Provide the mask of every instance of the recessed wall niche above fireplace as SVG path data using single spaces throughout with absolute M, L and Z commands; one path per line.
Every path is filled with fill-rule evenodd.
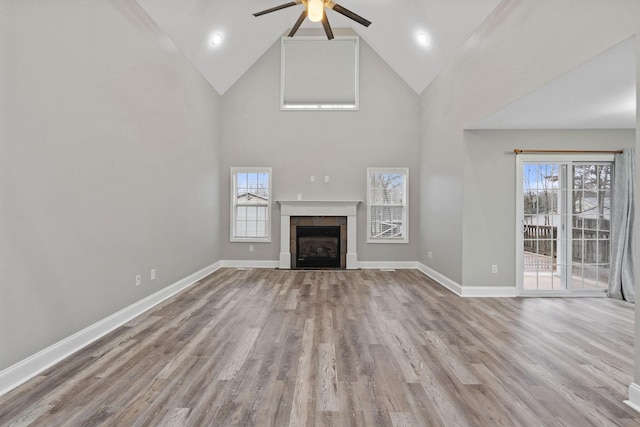
M 296 268 L 333 268 L 358 269 L 357 242 L 357 206 L 361 201 L 279 201 L 281 212 L 281 246 L 279 268 L 285 269 Z M 310 229 L 302 231 L 303 237 L 312 239 L 303 239 L 300 255 L 298 251 L 298 231 L 297 226 L 304 227 L 339 227 L 339 241 L 335 240 L 336 232 L 335 228 Z M 324 262 L 329 261 L 321 258 L 334 258 L 333 253 L 340 254 L 340 263 L 337 267 Z M 302 266 L 299 265 L 298 258 L 302 258 Z M 309 262 L 315 266 L 304 266 Z

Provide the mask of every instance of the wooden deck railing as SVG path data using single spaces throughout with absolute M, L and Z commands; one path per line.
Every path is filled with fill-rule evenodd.
M 557 251 L 557 227 L 524 224 L 524 250 L 526 251 L 548 256 L 556 257 Z
M 573 260 L 578 262 L 587 263 L 605 263 L 609 262 L 610 256 L 610 231 L 587 228 L 578 228 L 574 226 L 572 244 Z M 557 227 L 524 224 L 524 251 L 552 257 L 553 259 L 557 258 L 557 240 L 558 236 Z

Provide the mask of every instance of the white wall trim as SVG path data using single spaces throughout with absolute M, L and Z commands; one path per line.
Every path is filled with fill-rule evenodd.
M 166 287 L 70 336 L 7 368 L 0 372 L 0 396 L 1 396 L 37 375 L 60 361 L 95 341 L 153 307 L 194 284 L 201 279 L 214 272 L 223 266 L 223 262 L 216 262 Z
M 511 287 L 487 286 L 462 286 L 462 297 L 517 297 L 517 291 L 515 286 Z
M 456 282 L 445 276 L 425 265 L 421 263 L 418 263 L 418 270 L 429 277 L 437 282 L 452 292 L 459 296 L 462 296 L 462 286 Z
M 358 268 L 365 269 L 418 269 L 418 263 L 414 261 L 359 261 L 357 264 Z
M 463 286 L 457 283 L 423 264 L 416 261 L 357 261 L 357 268 L 364 269 L 417 269 L 457 295 L 463 297 L 513 297 L 517 296 L 516 287 Z M 276 260 L 272 261 L 268 260 L 226 260 L 222 261 L 222 267 L 240 268 L 278 268 L 281 264 Z
M 517 291 L 516 287 L 484 286 L 463 286 L 425 265 L 421 263 L 417 263 L 417 268 L 424 274 L 428 276 L 443 286 L 457 295 L 463 297 L 517 297 Z
M 222 267 L 241 268 L 279 268 L 279 261 L 275 260 L 274 261 L 270 260 L 221 260 Z
M 625 400 L 624 403 L 640 413 L 640 385 L 635 383 L 631 383 L 629 387 L 629 400 Z
M 357 261 L 357 268 L 364 269 L 418 269 L 418 263 L 414 261 Z M 222 260 L 222 267 L 239 268 L 280 268 L 280 262 L 276 260 Z

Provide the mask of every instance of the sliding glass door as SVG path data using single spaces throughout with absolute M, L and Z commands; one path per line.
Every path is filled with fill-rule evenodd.
M 606 293 L 608 286 L 610 251 L 610 227 L 612 200 L 613 165 L 610 157 L 598 157 L 569 158 L 557 156 L 519 156 L 518 161 L 518 178 L 517 209 L 518 213 L 517 254 L 518 288 L 521 294 L 544 295 Z

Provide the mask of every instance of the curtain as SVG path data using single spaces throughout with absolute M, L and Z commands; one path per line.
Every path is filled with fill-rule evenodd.
M 634 165 L 635 159 L 635 149 L 625 149 L 622 154 L 615 154 L 613 204 L 611 230 L 611 265 L 609 283 L 609 293 L 611 297 L 631 302 L 635 301 L 634 258 L 634 205 L 635 169 Z

